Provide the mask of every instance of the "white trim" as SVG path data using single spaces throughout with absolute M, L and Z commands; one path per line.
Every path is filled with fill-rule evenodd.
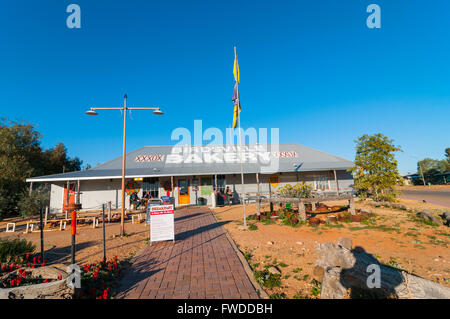
M 93 180 L 116 179 L 120 179 L 122 178 L 121 174 L 116 176 L 105 176 L 83 177 L 74 177 L 42 178 L 30 178 L 26 179 L 26 182 L 40 182 L 61 181 L 68 182 L 66 181 L 89 180 Z M 225 175 L 240 174 L 240 172 L 229 172 L 225 173 L 221 172 L 206 173 L 202 172 L 201 174 L 195 173 L 184 173 L 168 174 L 136 175 L 126 175 L 125 178 L 146 177 L 159 177 L 182 176 L 192 176 L 194 175 L 199 176 L 219 174 L 220 175 Z M 347 168 L 323 168 L 321 169 L 302 170 L 296 171 L 280 171 L 276 173 L 280 173 L 313 172 L 324 171 L 329 171 L 330 169 L 341 170 L 347 170 Z M 267 175 L 271 175 L 267 173 L 257 172 L 244 172 L 244 174 L 253 174 L 257 173 Z

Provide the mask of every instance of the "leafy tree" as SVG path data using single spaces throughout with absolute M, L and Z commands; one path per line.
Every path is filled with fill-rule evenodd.
M 67 149 L 61 142 L 53 148 L 43 151 L 40 143 L 41 135 L 32 124 L 21 121 L 11 121 L 5 118 L 0 118 L 0 220 L 6 216 L 11 216 L 16 215 L 21 212 L 24 213 L 25 207 L 39 206 L 42 200 L 37 198 L 32 199 L 28 198 L 26 179 L 33 176 L 38 176 L 71 171 L 80 170 L 83 162 L 77 157 L 71 158 L 67 156 Z M 43 191 L 40 193 L 35 193 L 36 197 L 48 196 L 48 192 Z
M 25 179 L 38 171 L 39 164 L 41 163 L 40 159 L 41 149 L 39 141 L 40 133 L 36 131 L 32 125 L 20 122 L 13 122 L 6 119 L 1 119 L 0 124 L 0 217 L 9 215 L 17 211 L 16 204 L 26 186 Z
M 45 151 L 42 156 L 43 156 L 45 168 L 45 175 L 54 174 L 73 171 L 77 171 L 81 170 L 82 162 L 78 157 L 68 158 L 67 153 L 67 149 L 63 143 L 59 143 L 53 148 L 51 148 Z
M 420 169 L 422 169 L 425 181 L 434 184 L 438 184 L 444 181 L 441 177 L 436 175 L 438 174 L 450 171 L 450 159 L 447 152 L 450 152 L 450 148 L 445 149 L 447 159 L 440 160 L 428 158 L 418 161 L 417 166 L 417 173 L 420 177 Z M 414 183 L 419 184 L 418 179 Z
M 421 168 L 424 175 L 429 175 L 437 173 L 441 172 L 440 171 L 440 161 L 435 159 L 427 158 L 425 158 L 417 163 L 417 172 L 420 172 L 420 168 Z
M 400 147 L 393 144 L 393 140 L 388 139 L 388 137 L 379 133 L 372 135 L 364 134 L 355 141 L 356 145 L 356 154 L 353 167 L 349 169 L 354 174 L 354 188 L 363 196 L 369 196 L 376 200 L 391 201 L 395 200 L 397 193 L 394 188 L 397 185 L 402 183 L 402 178 L 398 172 L 397 161 L 394 155 L 395 152 L 401 151 Z
M 445 151 L 445 155 L 447 159 L 447 161 L 449 161 L 450 163 L 450 147 L 448 148 L 446 148 Z

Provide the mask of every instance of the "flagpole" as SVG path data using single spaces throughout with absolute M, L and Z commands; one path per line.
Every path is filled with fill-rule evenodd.
M 243 211 L 244 227 L 247 227 L 246 218 L 245 194 L 244 174 L 243 172 L 242 151 L 241 127 L 240 120 L 240 103 L 239 86 L 239 82 L 237 82 L 236 90 L 237 95 L 238 115 L 238 125 L 239 139 L 240 159 L 241 177 L 242 191 L 242 195 L 241 197 L 243 205 Z M 237 56 L 236 50 L 236 46 L 234 47 L 235 57 Z

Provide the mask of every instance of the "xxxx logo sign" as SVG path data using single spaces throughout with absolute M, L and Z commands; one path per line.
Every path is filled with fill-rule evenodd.
M 159 162 L 163 161 L 164 157 L 164 155 L 160 154 L 157 154 L 153 155 L 140 155 L 136 156 L 135 161 L 136 162 Z

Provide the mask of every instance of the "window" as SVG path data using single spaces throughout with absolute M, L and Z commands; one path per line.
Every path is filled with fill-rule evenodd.
M 143 183 L 142 190 L 143 188 L 143 194 L 144 194 L 148 191 L 149 191 L 152 198 L 159 198 L 159 182 L 158 178 L 144 178 Z
M 328 176 L 325 174 L 318 174 L 314 176 L 314 189 L 317 190 L 329 190 L 329 183 Z

